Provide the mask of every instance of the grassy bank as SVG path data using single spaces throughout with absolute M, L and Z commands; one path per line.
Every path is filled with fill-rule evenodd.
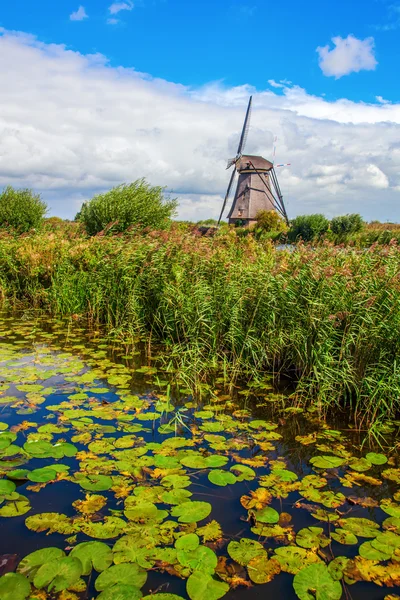
M 107 328 L 138 334 L 167 346 L 181 368 L 193 379 L 203 377 L 215 369 L 223 369 L 227 377 L 251 376 L 265 370 L 289 374 L 298 380 L 296 402 L 316 402 L 323 410 L 336 406 L 353 409 L 358 424 L 377 424 L 381 419 L 396 415 L 399 411 L 400 373 L 398 362 L 400 358 L 400 255 L 395 245 L 361 251 L 325 245 L 314 249 L 299 244 L 294 251 L 276 251 L 270 242 L 260 243 L 251 237 L 239 238 L 233 230 L 209 239 L 176 230 L 134 236 L 85 238 L 73 229 L 16 238 L 6 236 L 0 239 L 0 291 L 3 305 L 38 307 L 59 315 L 86 315 L 105 324 Z

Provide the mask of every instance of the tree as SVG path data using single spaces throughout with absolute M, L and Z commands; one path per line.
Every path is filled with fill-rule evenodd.
M 47 209 L 46 203 L 41 200 L 40 194 L 34 194 L 32 190 L 28 189 L 15 189 L 8 185 L 0 194 L 0 226 L 5 227 L 9 226 L 19 233 L 23 233 L 28 231 L 33 228 L 37 229 L 42 226 Z
M 261 229 L 266 232 L 281 232 L 285 231 L 287 227 L 286 223 L 282 217 L 274 210 L 262 210 L 257 213 L 256 217 L 257 223 L 257 227 Z
M 109 226 L 112 232 L 121 232 L 134 225 L 141 229 L 148 227 L 160 229 L 165 227 L 175 213 L 177 205 L 177 200 L 164 198 L 164 187 L 153 187 L 144 179 L 139 179 L 130 184 L 123 184 L 112 189 L 106 193 L 97 195 L 83 204 L 76 218 L 84 223 L 88 235 L 94 235 Z
M 329 225 L 329 221 L 321 214 L 314 214 L 310 215 L 304 215 L 296 217 L 291 223 L 288 236 L 289 241 L 295 241 L 302 240 L 307 242 L 319 239 L 328 231 Z
M 354 233 L 361 231 L 364 227 L 364 223 L 362 217 L 358 214 L 346 214 L 348 215 L 339 216 L 332 219 L 330 224 L 330 228 L 332 232 L 339 237 L 345 237 Z

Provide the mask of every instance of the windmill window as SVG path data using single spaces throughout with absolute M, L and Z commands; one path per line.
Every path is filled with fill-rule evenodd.
M 244 208 L 240 207 L 238 209 L 238 215 L 240 218 L 243 214 L 243 209 Z

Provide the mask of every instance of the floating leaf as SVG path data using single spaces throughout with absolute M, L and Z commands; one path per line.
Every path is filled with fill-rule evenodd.
M 36 469 L 28 473 L 27 477 L 29 481 L 36 482 L 48 482 L 56 479 L 57 475 L 56 471 L 50 467 L 44 467 L 42 468 Z
M 25 521 L 25 525 L 31 530 L 38 532 L 42 532 L 48 529 L 50 534 L 55 532 L 69 535 L 78 531 L 79 527 L 72 522 L 72 519 L 63 514 L 55 513 L 40 513 L 29 517 Z
M 114 559 L 115 564 L 130 563 L 136 563 L 141 567 L 148 569 L 154 567 L 155 560 L 154 541 L 150 539 L 138 539 L 134 536 L 128 535 L 119 539 L 114 545 L 113 550 Z
M 30 595 L 31 587 L 28 580 L 22 575 L 18 573 L 8 573 L 1 577 L 0 578 L 0 596 L 1 600 L 24 600 Z
M 208 474 L 209 481 L 215 485 L 219 486 L 224 487 L 229 484 L 233 484 L 236 483 L 236 477 L 232 472 L 218 469 L 215 469 Z
M 208 517 L 212 510 L 212 506 L 208 502 L 194 501 L 193 502 L 189 501 L 190 502 L 185 502 L 180 505 L 173 507 L 171 511 L 171 515 L 178 518 L 179 522 L 186 523 L 191 523 L 200 521 Z
M 45 563 L 65 557 L 65 552 L 59 548 L 52 547 L 48 548 L 44 548 L 33 552 L 20 561 L 17 569 L 20 574 L 26 575 L 29 579 L 33 578 L 39 568 Z
M 119 536 L 126 529 L 127 523 L 122 519 L 118 517 L 105 517 L 103 522 L 87 522 L 81 525 L 82 532 L 91 537 L 101 539 L 110 539 Z
M 183 550 L 178 550 L 177 557 L 180 564 L 185 567 L 189 567 L 193 571 L 198 571 L 211 574 L 214 573 L 217 563 L 217 557 L 213 551 L 206 546 L 197 546 L 193 551 Z
M 269 559 L 265 553 L 264 555 L 259 555 L 255 557 L 250 560 L 247 566 L 249 577 L 253 583 L 260 584 L 264 584 L 270 582 L 276 575 L 280 573 L 281 567 L 280 563 L 274 558 Z
M 366 460 L 373 465 L 382 465 L 386 463 L 387 463 L 388 458 L 384 455 L 379 453 L 369 452 L 366 456 Z
M 222 530 L 220 524 L 214 520 L 202 527 L 197 529 L 197 534 L 203 538 L 203 542 L 213 541 L 218 540 L 222 538 Z
M 340 527 L 355 534 L 356 536 L 369 538 L 376 537 L 379 532 L 379 524 L 365 518 L 361 518 L 349 517 L 350 518 L 340 519 L 339 522 Z
M 329 539 L 324 534 L 323 528 L 319 527 L 309 527 L 301 529 L 297 534 L 296 537 L 296 542 L 300 547 L 310 549 L 317 549 L 321 547 L 326 547 L 329 543 Z
M 89 575 L 94 567 L 97 572 L 101 572 L 110 567 L 113 561 L 113 554 L 110 548 L 105 543 L 94 541 L 92 542 L 83 542 L 74 547 L 69 556 L 72 557 L 78 558 L 82 564 L 82 575 Z
M 389 499 L 385 499 L 381 501 L 380 506 L 381 509 L 392 517 L 400 518 L 400 504 L 395 503 Z M 1 508 L 0 510 L 0 515 L 1 513 Z
M 263 523 L 272 524 L 278 523 L 279 519 L 279 514 L 276 510 L 271 507 L 266 507 L 254 513 L 254 516 L 257 522 Z
M 0 517 L 14 517 L 23 515 L 27 513 L 31 508 L 30 502 L 25 496 L 21 495 L 16 495 L 18 496 L 14 499 L 7 501 L 4 505 L 0 507 Z
M 245 481 L 253 481 L 256 476 L 256 474 L 254 470 L 249 467 L 245 465 L 235 465 L 230 468 L 230 469 L 234 474 L 235 475 L 238 482 Z
M 176 550 L 193 551 L 199 546 L 199 539 L 198 535 L 193 533 L 187 534 L 182 536 L 176 540 L 175 545 Z
M 111 488 L 113 483 L 111 477 L 104 475 L 92 475 L 82 476 L 78 473 L 75 478 L 81 487 L 86 490 L 91 491 L 103 491 L 107 490 Z
M 16 487 L 15 483 L 6 479 L 2 479 L 1 481 L 0 479 L 0 496 L 5 496 L 11 494 L 15 491 Z
M 299 547 L 289 546 L 287 547 L 282 547 L 276 548 L 274 558 L 276 558 L 280 564 L 283 571 L 296 575 L 305 565 L 322 562 L 321 560 L 314 552 Z
M 229 590 L 229 585 L 224 582 L 218 581 L 209 574 L 195 571 L 189 578 L 187 582 L 187 591 L 188 595 L 191 600 L 218 600 L 226 594 Z
M 95 582 L 95 587 L 97 591 L 102 591 L 117 584 L 127 584 L 140 589 L 145 583 L 147 579 L 147 572 L 139 567 L 137 564 L 126 563 L 126 564 L 113 565 L 101 573 L 97 578 Z
M 367 459 L 363 458 L 358 458 L 360 459 L 353 459 L 349 462 L 349 466 L 354 470 L 358 472 L 363 472 L 368 470 L 371 468 L 371 464 Z
M 132 585 L 126 584 L 117 584 L 111 587 L 107 588 L 97 596 L 96 600 L 139 600 L 143 597 L 140 589 Z
M 314 466 L 322 469 L 337 468 L 343 466 L 345 463 L 344 459 L 334 456 L 329 456 L 317 456 L 310 459 L 310 463 Z
M 331 576 L 325 564 L 312 564 L 299 571 L 294 577 L 293 586 L 297 596 L 301 600 L 339 600 L 342 596 L 342 587 L 340 582 L 334 580 Z
M 72 558 L 68 556 L 51 561 L 46 563 L 40 567 L 34 577 L 33 584 L 38 588 L 48 588 L 49 591 L 56 593 L 69 588 L 78 582 L 82 573 L 82 563 L 76 558 Z
M 347 531 L 344 529 L 338 528 L 333 532 L 331 534 L 332 539 L 341 544 L 346 545 L 353 545 L 358 543 L 358 540 L 355 534 L 349 531 Z
M 251 539 L 247 538 L 242 538 L 239 542 L 235 541 L 231 541 L 228 545 L 227 550 L 230 557 L 239 564 L 243 566 L 247 566 L 252 558 L 262 555 L 266 555 L 266 551 L 261 543 Z
M 101 510 L 106 504 L 107 500 L 104 496 L 92 494 L 94 495 L 87 494 L 85 500 L 77 500 L 72 503 L 72 506 L 79 512 L 86 515 L 91 515 Z

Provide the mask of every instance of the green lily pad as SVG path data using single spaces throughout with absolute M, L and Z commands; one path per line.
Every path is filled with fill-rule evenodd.
M 383 551 L 373 547 L 370 541 L 362 543 L 359 548 L 359 552 L 360 556 L 366 559 L 380 561 L 389 560 L 392 554 L 393 550 L 387 547 Z
M 375 523 L 375 522 L 365 518 L 361 518 L 349 517 L 350 518 L 340 519 L 338 522 L 341 528 L 352 533 L 357 536 L 362 537 L 370 538 L 378 536 L 379 531 L 379 524 Z
M 15 499 L 7 501 L 4 505 L 0 507 L 0 516 L 9 518 L 23 515 L 27 513 L 31 508 L 30 502 L 25 496 L 21 495 L 17 495 Z
M 280 547 L 276 548 L 274 558 L 276 558 L 281 565 L 282 570 L 295 575 L 306 565 L 321 562 L 321 559 L 312 551 L 299 547 L 289 546 L 287 547 Z
M 378 453 L 370 452 L 365 457 L 367 461 L 373 465 L 381 465 L 386 464 L 388 460 L 386 456 L 382 454 Z
M 130 563 L 136 563 L 145 569 L 149 569 L 153 567 L 155 563 L 155 552 L 154 547 L 155 541 L 147 539 L 138 539 L 131 535 L 127 535 L 117 540 L 113 548 L 113 559 L 115 564 Z
M 243 538 L 239 542 L 235 541 L 232 541 L 228 544 L 227 551 L 229 555 L 234 561 L 243 566 L 247 566 L 251 559 L 257 556 L 264 555 L 267 553 L 261 543 L 251 539 L 247 538 Z
M 89 575 L 93 567 L 97 572 L 101 572 L 110 567 L 113 561 L 113 554 L 110 548 L 105 543 L 94 541 L 92 542 L 83 542 L 74 547 L 69 556 L 72 557 L 78 558 L 82 564 L 82 575 Z
M 278 512 L 271 507 L 268 506 L 254 513 L 254 515 L 257 522 L 261 523 L 274 524 L 278 523 L 280 517 Z
M 0 496 L 6 496 L 14 492 L 16 488 L 16 487 L 15 483 L 6 479 L 2 479 L 1 481 L 0 479 Z
M 349 531 L 347 531 L 344 529 L 338 528 L 333 532 L 331 534 L 332 539 L 341 544 L 346 545 L 354 545 L 358 543 L 358 539 L 355 534 Z
M 308 527 L 302 529 L 297 533 L 296 538 L 296 544 L 303 548 L 316 549 L 322 547 L 326 547 L 329 543 L 329 539 L 324 534 L 323 528 L 319 527 Z
M 57 472 L 50 467 L 42 467 L 44 468 L 39 468 L 32 471 L 28 473 L 27 478 L 29 481 L 41 483 L 39 482 L 47 482 L 55 480 L 57 476 Z
M 77 482 L 84 489 L 90 491 L 103 491 L 107 490 L 111 488 L 113 484 L 111 477 L 104 475 L 92 475 L 82 476 L 78 473 L 75 478 Z
M 251 481 L 255 479 L 256 475 L 255 471 L 249 467 L 245 465 L 235 464 L 237 465 L 233 465 L 230 469 L 234 474 L 236 476 L 236 480 L 239 482 L 246 481 Z
M 400 518 L 400 504 L 397 504 L 389 499 L 383 499 L 380 504 L 380 508 L 387 514 L 392 517 Z M 1 514 L 1 510 L 0 508 L 0 512 Z
M 168 593 L 158 593 L 149 595 L 143 597 L 142 600 L 154 600 L 152 599 L 159 600 L 184 600 L 182 597 L 174 594 Z
M 229 590 L 229 586 L 227 583 L 219 581 L 213 578 L 211 574 L 195 571 L 189 578 L 187 582 L 187 594 L 191 600 L 218 600 L 224 596 Z
M 63 514 L 55 513 L 41 513 L 28 517 L 25 521 L 25 525 L 31 530 L 38 532 L 42 532 L 48 530 L 50 534 L 56 532 L 61 534 L 68 535 L 75 533 L 79 530 L 78 526 L 74 524 L 70 518 Z
M 209 481 L 215 485 L 223 487 L 227 485 L 236 483 L 236 476 L 229 471 L 219 469 L 215 469 L 208 474 Z
M 300 600 L 339 600 L 342 596 L 342 587 L 339 581 L 335 581 L 330 574 L 325 564 L 312 564 L 302 569 L 294 576 L 293 587 L 297 595 Z
M 175 547 L 177 550 L 192 551 L 196 550 L 200 543 L 198 535 L 193 533 L 187 534 L 182 536 L 177 539 L 175 543 Z
M 134 563 L 127 563 L 125 564 L 113 565 L 101 573 L 97 578 L 95 582 L 95 587 L 97 591 L 102 591 L 118 584 L 127 584 L 140 589 L 145 583 L 147 579 L 147 572 Z
M 206 546 L 198 546 L 197 548 L 191 551 L 185 550 L 178 550 L 177 557 L 180 564 L 185 567 L 189 567 L 193 571 L 198 571 L 211 574 L 214 573 L 217 563 L 217 557 L 213 551 Z
M 208 517 L 211 512 L 212 508 L 211 504 L 207 502 L 197 501 L 189 501 L 181 504 L 172 508 L 171 515 L 178 518 L 179 522 L 184 523 L 192 523 L 200 521 Z
M 1 600 L 24 600 L 30 595 L 31 587 L 29 581 L 22 575 L 18 573 L 8 573 L 1 577 L 0 578 L 0 596 Z
M 44 548 L 33 552 L 20 561 L 17 571 L 31 579 L 33 578 L 39 568 L 45 563 L 65 557 L 65 552 L 59 548 L 54 547 Z
M 188 500 L 192 496 L 192 492 L 185 489 L 173 489 L 170 491 L 165 491 L 161 494 L 161 498 L 162 502 L 166 504 L 177 505 L 182 503 Z
M 97 596 L 96 600 L 142 600 L 142 593 L 140 589 L 132 585 L 126 584 L 117 584 L 106 589 Z
M 310 459 L 310 463 L 314 466 L 322 469 L 337 468 L 342 466 L 345 464 L 345 460 L 335 456 L 323 455 L 325 456 L 317 456 Z
M 364 472 L 370 469 L 372 465 L 371 464 L 367 459 L 363 458 L 358 458 L 360 459 L 352 459 L 349 463 L 350 468 L 358 472 Z
M 253 583 L 260 584 L 264 584 L 270 582 L 276 575 L 280 573 L 281 569 L 280 563 L 274 558 L 268 559 L 267 553 L 264 555 L 259 555 L 251 559 L 247 567 L 249 577 Z
M 69 556 L 67 557 L 59 558 L 46 563 L 41 566 L 35 574 L 33 582 L 36 588 L 46 588 L 51 592 L 57 593 L 66 590 L 78 582 L 82 574 L 82 563 L 76 558 L 72 558 Z
M 109 539 L 117 537 L 123 533 L 126 528 L 127 524 L 124 520 L 118 517 L 112 517 L 105 517 L 103 522 L 93 522 L 89 521 L 81 525 L 82 532 L 91 537 L 99 539 Z

